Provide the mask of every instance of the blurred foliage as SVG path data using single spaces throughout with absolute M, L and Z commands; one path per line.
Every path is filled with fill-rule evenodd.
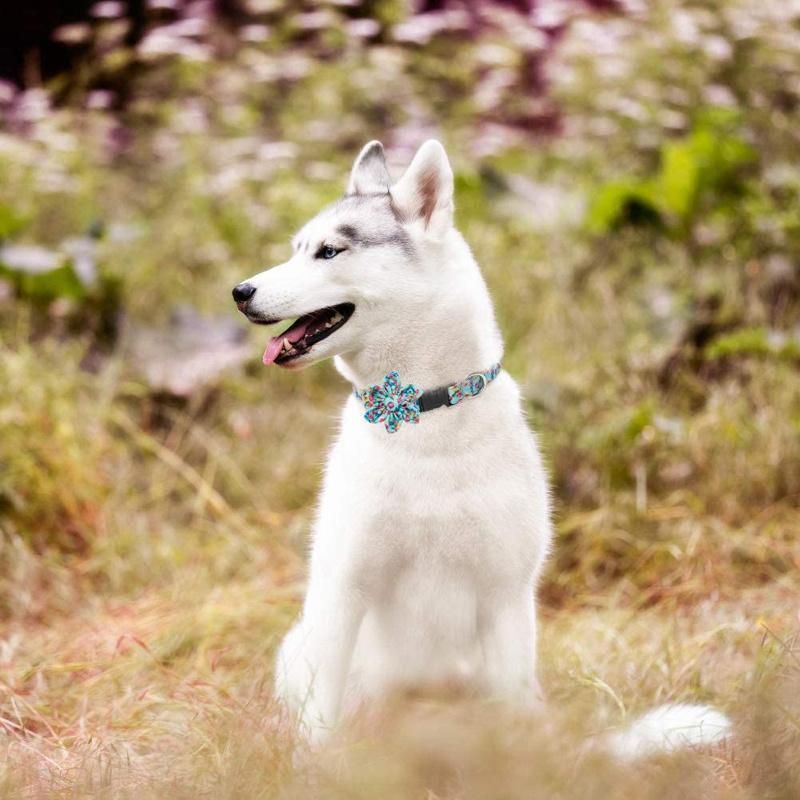
M 25 220 L 18 215 L 10 205 L 0 205 L 0 241 L 8 238 L 19 232 L 24 228 Z
M 590 230 L 600 233 L 616 230 L 623 224 L 652 221 L 677 228 L 684 233 L 699 221 L 700 214 L 726 213 L 725 207 L 740 199 L 743 188 L 740 176 L 743 167 L 756 159 L 750 146 L 730 130 L 739 115 L 726 109 L 708 110 L 687 136 L 665 142 L 660 148 L 660 166 L 653 178 L 638 180 L 630 179 L 611 182 L 600 189 L 590 205 L 587 222 Z
M 169 328 L 179 305 L 217 314 L 235 282 L 283 256 L 291 231 L 339 192 L 352 154 L 368 137 L 383 137 L 393 163 L 400 165 L 429 134 L 444 137 L 454 158 L 460 224 L 484 266 L 507 337 L 509 367 L 522 381 L 554 470 L 564 533 L 551 598 L 609 585 L 642 559 L 642 548 L 686 545 L 670 521 L 648 522 L 675 505 L 702 527 L 706 518 L 743 526 L 756 506 L 776 504 L 795 511 L 799 474 L 796 377 L 800 300 L 800 180 L 790 161 L 797 148 L 800 94 L 791 68 L 800 51 L 795 12 L 775 2 L 759 6 L 728 0 L 712 11 L 681 0 L 663 0 L 646 9 L 632 4 L 598 15 L 582 4 L 532 3 L 525 13 L 501 3 L 410 12 L 402 3 L 255 4 L 221 25 L 213 9 L 179 4 L 149 13 L 140 38 L 125 40 L 124 7 L 113 4 L 80 30 L 91 58 L 50 90 L 4 90 L 0 139 L 0 267 L 7 291 L 0 309 L 4 329 L 26 344 L 29 376 L 42 346 L 71 354 L 51 361 L 58 385 L 72 385 L 76 368 L 118 376 L 111 403 L 133 413 L 144 433 L 173 448 L 189 470 L 211 469 L 216 492 L 220 457 L 199 452 L 173 431 L 175 408 L 215 438 L 246 430 L 231 452 L 247 485 L 275 487 L 266 496 L 277 512 L 305 509 L 314 493 L 316 456 L 308 445 L 323 433 L 332 399 L 330 370 L 319 368 L 301 376 L 262 375 L 255 365 L 239 378 L 221 378 L 221 365 L 190 375 L 203 360 L 202 333 L 191 346 Z M 45 481 L 29 496 L 36 469 L 53 469 L 34 447 L 25 466 L 6 473 L 6 502 L 4 520 L 31 541 L 64 547 L 53 513 L 65 500 Z M 308 430 L 276 428 L 282 398 L 303 394 L 325 409 Z M 25 403 L 49 417 L 85 417 L 83 396 L 66 393 L 48 414 L 46 394 Z M 257 461 L 252 416 L 266 416 L 259 447 L 293 453 L 287 464 Z M 110 427 L 111 448 L 135 475 L 141 457 Z M 18 436 L 38 440 L 42 416 L 15 415 Z M 89 550 L 97 535 L 87 517 L 78 526 Z M 239 339 L 224 333 L 234 361 L 246 350 Z M 664 572 L 639 570 L 640 587 Z M 23 398 L 28 380 L 17 377 L 13 396 Z M 102 507 L 102 491 L 87 485 L 87 495 Z M 742 562 L 743 575 L 760 556 Z
M 113 444 L 102 430 L 110 398 L 88 390 L 86 377 L 77 369 L 67 376 L 53 364 L 52 347 L 47 345 L 33 354 L 27 344 L 9 350 L 7 342 L 0 369 L 0 402 L 3 434 L 0 438 L 0 462 L 5 466 L 0 475 L 0 506 L 6 535 L 20 536 L 40 552 L 52 546 L 69 553 L 84 552 L 101 533 L 97 525 L 102 503 L 107 499 L 111 487 L 106 455 Z M 73 343 L 60 353 L 60 357 L 75 359 L 77 349 Z M 21 391 L 25 391 L 25 403 L 17 402 Z
M 5 278 L 9 280 L 20 297 L 41 301 L 51 301 L 62 297 L 74 300 L 84 298 L 86 291 L 70 263 L 66 263 L 44 272 L 30 272 L 4 263 L 0 254 L 0 278 Z
M 748 355 L 775 356 L 789 360 L 797 360 L 800 356 L 800 346 L 797 341 L 778 336 L 771 338 L 769 332 L 763 328 L 743 328 L 733 333 L 718 337 L 708 349 L 707 357 L 711 359 L 716 359 L 743 354 Z

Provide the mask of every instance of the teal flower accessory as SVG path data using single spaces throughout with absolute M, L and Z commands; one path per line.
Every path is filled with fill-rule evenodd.
M 383 422 L 387 432 L 392 433 L 396 432 L 403 422 L 418 423 L 420 414 L 442 406 L 453 407 L 466 398 L 477 396 L 500 374 L 501 366 L 498 362 L 487 371 L 471 373 L 464 381 L 422 392 L 412 384 L 403 386 L 398 371 L 392 371 L 386 375 L 382 384 L 373 385 L 361 391 L 354 390 L 355 397 L 363 403 L 365 408 L 364 418 L 369 422 L 375 424 Z
M 383 422 L 387 432 L 392 433 L 396 432 L 403 422 L 418 423 L 420 411 L 418 401 L 420 393 L 418 389 L 411 384 L 402 387 L 399 375 L 395 370 L 384 377 L 383 385 L 374 385 L 355 395 L 364 402 L 365 409 L 364 418 L 371 423 Z

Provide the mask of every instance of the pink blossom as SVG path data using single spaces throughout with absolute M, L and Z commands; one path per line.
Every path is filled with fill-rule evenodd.
M 125 3 L 114 0 L 104 0 L 92 6 L 90 10 L 91 15 L 97 18 L 108 19 L 118 18 L 124 15 L 126 11 L 126 7 Z

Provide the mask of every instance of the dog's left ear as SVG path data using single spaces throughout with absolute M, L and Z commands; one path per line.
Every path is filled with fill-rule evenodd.
M 379 141 L 374 140 L 365 145 L 354 162 L 347 189 L 347 195 L 388 193 L 391 180 L 386 164 L 384 149 Z
M 452 225 L 453 215 L 453 174 L 445 151 L 441 143 L 435 140 L 428 140 L 420 147 L 402 178 L 392 187 L 391 192 L 393 205 L 403 220 L 409 223 L 420 221 L 424 224 L 425 229 L 435 235 L 444 233 Z

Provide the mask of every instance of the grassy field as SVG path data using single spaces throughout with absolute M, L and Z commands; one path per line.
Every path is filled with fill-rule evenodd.
M 800 143 L 800 18 L 781 3 L 720 2 L 714 10 L 671 0 L 644 12 L 608 16 L 576 15 L 549 65 L 548 103 L 558 110 L 558 125 L 535 137 L 485 113 L 492 103 L 512 116 L 503 88 L 520 79 L 520 44 L 500 25 L 467 46 L 445 35 L 421 49 L 330 43 L 339 60 L 321 56 L 306 39 L 248 46 L 235 59 L 171 60 L 143 69 L 124 113 L 93 109 L 80 102 L 36 112 L 36 101 L 0 134 L 0 243 L 70 256 L 57 282 L 14 268 L 8 249 L 0 252 L 0 798 L 594 798 L 797 798 L 800 787 L 800 187 L 795 159 Z M 541 589 L 541 672 L 551 711 L 546 721 L 516 718 L 509 709 L 440 699 L 387 708 L 378 719 L 359 720 L 322 754 L 305 754 L 270 696 L 273 655 L 303 596 L 307 536 L 327 442 L 347 387 L 327 364 L 294 375 L 261 366 L 264 332 L 240 323 L 229 297 L 233 284 L 287 255 L 290 236 L 307 217 L 340 193 L 351 160 L 364 140 L 383 137 L 396 170 L 427 134 L 443 138 L 455 167 L 457 221 L 484 269 L 507 343 L 505 366 L 520 382 L 552 474 L 558 540 Z M 732 715 L 736 733 L 723 747 L 621 765 L 591 747 L 593 738 L 660 702 L 707 701 Z M 91 249 L 96 278 L 88 286 L 73 280 L 75 236 Z M 187 308 L 204 319 L 200 341 L 183 346 Z M 198 377 L 192 364 L 230 361 L 222 373 Z M 215 343 L 231 325 L 242 339 Z

